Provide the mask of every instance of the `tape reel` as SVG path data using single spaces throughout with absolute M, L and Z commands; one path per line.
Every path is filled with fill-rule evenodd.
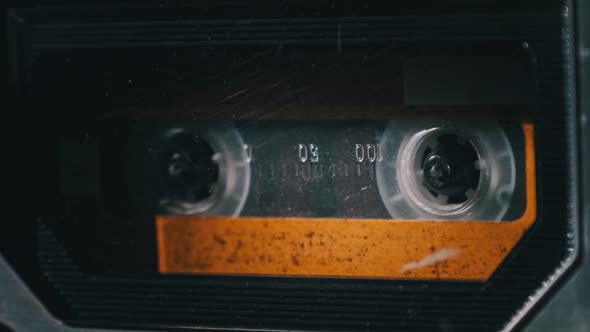
M 386 156 L 397 156 L 376 165 L 376 176 L 378 188 L 384 204 L 393 219 L 450 220 L 477 220 L 500 221 L 508 209 L 514 192 L 516 175 L 514 155 L 509 140 L 500 126 L 493 122 L 482 122 L 475 125 L 464 122 L 412 120 L 413 121 L 391 121 L 381 137 L 380 148 Z
M 155 148 L 150 148 L 148 152 L 148 161 L 153 164 L 148 174 L 157 198 L 157 204 L 162 213 L 177 215 L 214 216 L 218 215 L 233 216 L 239 215 L 247 199 L 251 177 L 250 164 L 244 142 L 238 131 L 231 124 L 207 124 L 199 125 L 195 124 L 191 126 L 173 127 L 163 132 L 154 144 Z

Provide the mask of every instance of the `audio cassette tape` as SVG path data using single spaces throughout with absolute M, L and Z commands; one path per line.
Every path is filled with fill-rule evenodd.
M 147 146 L 132 145 L 131 151 L 141 151 L 135 162 L 128 162 L 132 170 L 139 170 L 143 164 L 150 169 L 133 173 L 142 174 L 131 191 L 142 195 L 145 208 L 152 202 L 156 202 L 159 268 L 163 273 L 213 273 L 398 278 L 430 278 L 485 279 L 490 275 L 534 220 L 536 214 L 533 127 L 528 123 L 500 125 L 492 121 L 480 120 L 478 124 L 404 118 L 387 121 L 261 121 L 232 124 L 218 123 L 192 129 L 173 127 L 157 133 L 155 139 L 140 138 Z M 459 255 L 441 268 L 423 262 L 435 257 L 449 257 Z M 196 148 L 204 143 L 208 136 L 211 147 Z M 202 182 L 190 179 L 210 179 Z
M 17 118 L 11 136 L 15 204 L 0 234 L 0 298 L 0 321 L 9 331 L 148 330 L 341 331 L 508 331 L 523 328 L 545 296 L 572 266 L 579 252 L 577 137 L 574 98 L 570 8 L 551 1 L 476 5 L 460 1 L 424 6 L 373 1 L 356 5 L 308 1 L 267 4 L 240 1 L 215 3 L 15 6 L 7 10 L 10 105 Z

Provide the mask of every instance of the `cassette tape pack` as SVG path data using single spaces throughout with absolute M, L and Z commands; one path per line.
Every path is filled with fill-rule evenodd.
M 355 5 L 326 1 L 238 2 L 136 3 L 18 4 L 5 7 L 8 108 L 17 120 L 9 123 L 9 205 L 0 234 L 0 331 L 166 331 L 187 330 L 280 331 L 589 331 L 588 275 L 583 218 L 588 177 L 584 146 L 584 84 L 578 52 L 584 42 L 582 4 L 541 1 L 387 3 L 369 0 Z

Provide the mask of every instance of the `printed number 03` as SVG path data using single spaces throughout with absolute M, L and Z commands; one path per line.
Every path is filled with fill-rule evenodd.
M 298 157 L 299 161 L 303 163 L 309 160 L 312 163 L 317 163 L 319 160 L 319 149 L 317 145 L 312 143 L 307 145 L 303 144 L 298 144 Z

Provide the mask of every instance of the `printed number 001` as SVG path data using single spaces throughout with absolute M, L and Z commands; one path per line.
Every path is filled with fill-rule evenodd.
M 372 163 L 376 161 L 382 161 L 383 157 L 379 148 L 379 145 L 371 144 L 361 145 L 363 144 L 355 144 L 355 160 L 360 163 L 366 160 L 367 162 Z

